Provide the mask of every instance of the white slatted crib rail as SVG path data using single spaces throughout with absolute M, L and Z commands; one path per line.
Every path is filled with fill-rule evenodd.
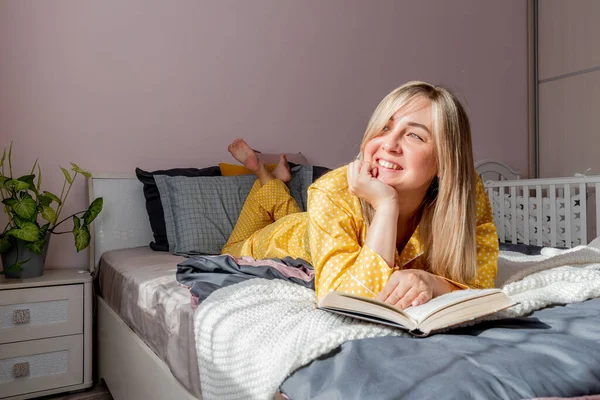
M 505 242 L 557 247 L 574 247 L 581 244 L 586 244 L 600 235 L 600 176 L 494 181 L 486 181 L 485 185 L 491 204 L 500 241 Z M 595 223 L 595 235 L 588 240 L 588 226 Z

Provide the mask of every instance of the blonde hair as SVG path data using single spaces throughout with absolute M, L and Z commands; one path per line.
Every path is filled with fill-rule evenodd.
M 358 158 L 362 159 L 365 146 L 370 139 L 379 135 L 394 113 L 417 98 L 425 98 L 430 100 L 432 105 L 433 129 L 437 168 L 437 177 L 433 179 L 416 217 L 418 222 L 420 216 L 420 238 L 424 244 L 426 261 L 430 272 L 463 283 L 469 282 L 475 277 L 477 266 L 476 239 L 476 219 L 475 172 L 473 158 L 470 125 L 465 109 L 454 95 L 446 88 L 418 81 L 411 81 L 394 90 L 385 97 L 376 108 L 367 126 Z M 367 227 L 372 220 L 374 213 L 372 206 L 364 200 L 360 199 L 364 219 Z

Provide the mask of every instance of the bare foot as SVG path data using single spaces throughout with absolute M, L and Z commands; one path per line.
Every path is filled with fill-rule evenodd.
M 257 173 L 264 167 L 262 162 L 257 156 L 255 151 L 249 147 L 249 146 L 243 139 L 239 138 L 231 143 L 228 147 L 228 150 L 236 160 L 243 164 L 247 168 L 253 172 Z
M 272 172 L 273 177 L 284 182 L 289 182 L 291 179 L 291 174 L 289 165 L 285 155 L 282 154 L 278 163 L 275 168 Z

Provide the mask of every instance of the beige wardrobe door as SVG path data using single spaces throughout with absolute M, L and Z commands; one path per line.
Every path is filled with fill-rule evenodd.
M 539 176 L 543 178 L 548 177 L 571 176 L 578 172 L 582 173 L 591 168 L 587 175 L 600 175 L 600 0 L 538 0 L 538 52 L 538 122 Z M 595 190 L 588 197 L 587 233 L 589 238 L 596 237 L 597 215 L 594 205 L 596 200 Z
M 538 0 L 538 79 L 542 81 L 565 74 L 582 71 L 595 66 L 600 66 L 600 0 Z
M 539 87 L 539 127 L 540 177 L 572 176 L 577 172 L 583 172 L 589 168 L 592 168 L 587 175 L 600 175 L 600 70 L 543 83 Z
M 588 174 L 600 175 L 600 102 L 600 0 L 539 0 L 538 5 L 538 81 L 539 143 L 540 177 L 573 176 L 574 173 L 593 168 Z

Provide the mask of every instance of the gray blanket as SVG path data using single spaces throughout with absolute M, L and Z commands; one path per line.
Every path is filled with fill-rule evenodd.
M 587 301 L 539 310 L 528 317 L 483 323 L 475 326 L 425 338 L 385 337 L 346 342 L 333 352 L 294 372 L 280 387 L 292 400 L 307 399 L 519 399 L 550 396 L 572 397 L 600 393 L 600 298 Z
M 177 265 L 176 280 L 186 286 L 190 287 L 191 294 L 197 298 L 199 304 L 217 289 L 255 278 L 286 280 L 309 288 L 314 289 L 314 272 L 312 266 L 304 260 L 287 257 L 283 259 L 254 260 L 248 257 L 240 258 L 235 258 L 229 255 L 221 255 L 217 256 L 195 256 Z

